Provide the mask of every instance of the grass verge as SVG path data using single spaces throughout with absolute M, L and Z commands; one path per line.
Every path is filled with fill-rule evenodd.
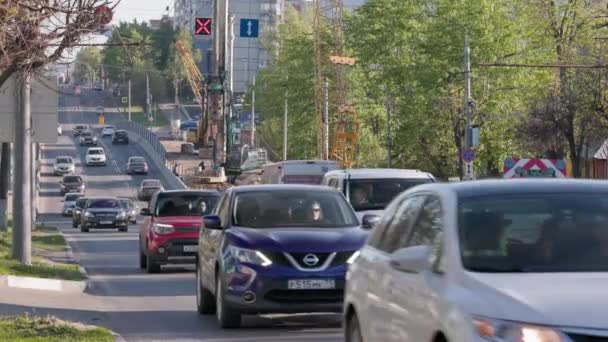
M 0 318 L 0 341 L 29 342 L 62 342 L 66 341 L 77 342 L 112 342 L 114 339 L 110 331 L 104 328 L 92 326 L 87 326 L 77 323 L 65 322 L 53 317 L 30 317 L 28 315 L 15 317 L 6 317 Z
M 77 264 L 66 264 L 53 262 L 44 257 L 55 253 L 55 254 L 66 251 L 66 244 L 64 239 L 54 228 L 44 227 L 32 232 L 32 245 L 33 253 L 31 266 L 20 264 L 17 260 L 11 259 L 12 239 L 12 233 L 10 229 L 8 232 L 0 232 L 0 275 L 10 275 L 69 280 L 83 280 L 85 279 L 79 271 Z
M 156 115 L 154 115 L 154 121 L 150 122 L 147 116 L 143 112 L 143 108 L 140 106 L 131 106 L 131 120 L 145 127 L 162 127 L 170 125 L 170 123 L 161 112 L 160 109 L 156 108 Z M 128 108 L 122 107 L 121 106 L 121 110 L 125 116 L 128 116 Z

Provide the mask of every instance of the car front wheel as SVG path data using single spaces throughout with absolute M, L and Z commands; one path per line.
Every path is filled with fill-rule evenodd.
M 78 228 L 78 223 L 75 221 L 73 221 L 72 226 L 74 228 Z
M 352 313 L 348 319 L 346 323 L 346 331 L 345 342 L 363 342 L 363 338 L 362 336 L 361 329 L 358 318 L 356 313 Z
M 215 299 L 211 292 L 204 287 L 202 283 L 202 278 L 199 265 L 197 265 L 196 275 L 197 287 L 196 297 L 197 301 L 197 309 L 200 315 L 209 315 L 215 313 Z
M 222 283 L 220 274 L 219 276 L 218 274 L 216 282 L 216 291 L 215 295 L 216 299 L 216 315 L 217 319 L 220 324 L 221 328 L 227 329 L 232 328 L 236 328 L 240 327 L 241 323 L 241 315 L 233 310 L 227 307 L 225 301 L 225 288 Z
M 147 273 L 159 273 L 161 269 L 160 265 L 156 262 L 154 260 L 150 255 L 150 253 L 147 253 L 146 258 L 146 269 Z

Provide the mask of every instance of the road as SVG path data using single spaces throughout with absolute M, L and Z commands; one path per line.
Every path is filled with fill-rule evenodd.
M 47 172 L 52 168 L 52 161 L 58 155 L 70 155 L 83 162 L 86 148 L 75 145 L 71 130 L 75 123 L 97 124 L 95 108 L 103 103 L 104 99 L 101 92 L 83 90 L 81 96 L 61 96 L 59 119 L 64 131 L 57 144 L 45 146 L 43 150 L 43 173 L 41 181 L 39 216 L 45 224 L 57 226 L 65 233 L 76 257 L 91 277 L 91 285 L 85 294 L 63 301 L 61 295 L 54 299 L 57 303 L 57 311 L 51 305 L 37 307 L 37 312 L 50 312 L 70 318 L 78 317 L 82 320 L 105 326 L 120 334 L 128 341 L 318 341 L 343 341 L 338 315 L 316 315 L 253 317 L 245 317 L 244 328 L 236 330 L 220 330 L 214 316 L 202 317 L 197 314 L 195 304 L 195 278 L 191 268 L 164 269 L 162 274 L 149 275 L 138 268 L 138 226 L 132 225 L 127 233 L 119 233 L 113 230 L 93 230 L 88 234 L 72 228 L 70 219 L 59 216 L 61 205 L 57 177 L 48 176 Z M 103 167 L 77 166 L 77 173 L 83 174 L 87 185 L 86 195 L 135 195 L 137 186 L 145 176 L 127 176 L 124 171 L 128 156 L 140 155 L 148 158 L 144 150 L 135 144 L 112 146 L 109 138 L 98 139 L 106 150 L 110 163 Z M 125 119 L 120 113 L 106 113 L 106 123 L 111 124 Z M 148 178 L 162 178 L 152 166 Z

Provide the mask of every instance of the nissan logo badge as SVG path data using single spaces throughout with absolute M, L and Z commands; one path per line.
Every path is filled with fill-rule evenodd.
M 319 259 L 316 255 L 312 254 L 308 254 L 304 256 L 302 260 L 308 266 L 312 266 L 310 267 L 317 265 L 319 261 Z

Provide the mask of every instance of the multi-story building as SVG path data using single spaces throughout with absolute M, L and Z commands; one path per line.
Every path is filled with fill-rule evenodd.
M 149 27 L 154 30 L 156 30 L 160 28 L 162 24 L 167 24 L 173 26 L 174 24 L 174 18 L 167 15 L 163 15 L 160 19 L 153 19 L 149 21 Z

